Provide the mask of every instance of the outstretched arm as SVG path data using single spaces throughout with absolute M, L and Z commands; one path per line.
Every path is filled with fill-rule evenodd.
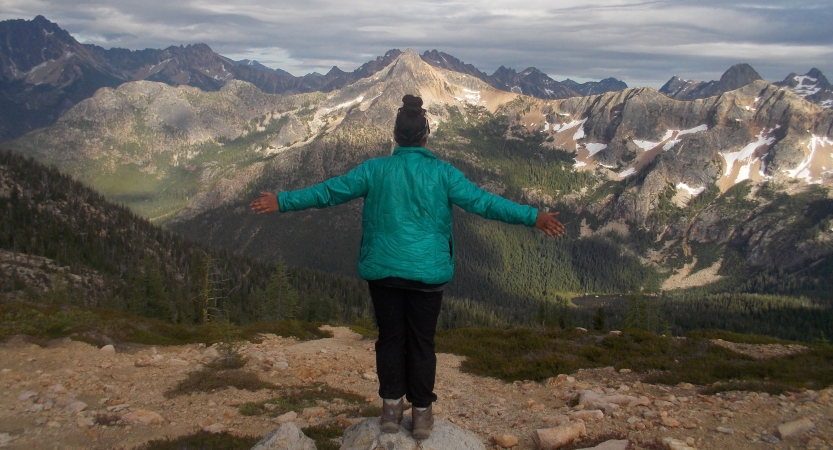
M 285 191 L 277 195 L 267 192 L 261 192 L 261 197 L 251 202 L 250 207 L 252 211 L 262 214 L 278 211 L 284 212 L 301 210 L 309 208 L 322 208 L 337 205 L 356 198 L 366 196 L 368 187 L 365 163 L 361 164 L 346 174 L 341 176 L 335 177 L 313 186 L 295 191 Z
M 552 213 L 546 212 L 539 212 L 536 219 L 535 227 L 543 231 L 546 235 L 550 237 L 563 236 L 565 230 L 563 224 L 555 218 L 561 213 L 557 212 Z
M 529 227 L 533 226 L 543 231 L 549 237 L 563 236 L 564 232 L 564 227 L 556 218 L 560 213 L 551 213 L 541 212 L 530 206 L 520 205 L 502 197 L 487 192 L 470 181 L 457 169 L 449 165 L 450 189 L 449 196 L 452 202 L 468 212 L 477 214 L 486 218 L 516 224 L 522 223 Z
M 257 214 L 264 214 L 279 211 L 279 205 L 277 196 L 275 194 L 268 192 L 261 192 L 261 197 L 251 202 L 250 206 L 251 210 L 257 212 Z

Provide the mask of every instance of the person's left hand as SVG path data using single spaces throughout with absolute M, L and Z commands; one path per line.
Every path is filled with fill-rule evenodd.
M 277 196 L 275 194 L 268 192 L 261 192 L 261 197 L 251 202 L 250 206 L 251 210 L 257 212 L 257 214 L 264 214 L 279 211 L 279 205 Z
M 555 218 L 561 213 L 557 212 L 552 213 L 546 212 L 539 212 L 536 221 L 535 227 L 543 231 L 547 236 L 551 237 L 562 236 L 565 230 L 563 224 Z

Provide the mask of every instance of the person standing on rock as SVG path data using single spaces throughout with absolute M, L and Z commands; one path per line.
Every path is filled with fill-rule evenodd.
M 481 189 L 450 164 L 440 160 L 425 148 L 430 130 L 421 98 L 405 94 L 395 120 L 394 137 L 398 145 L 390 156 L 368 160 L 345 174 L 304 189 L 276 194 L 265 192 L 249 206 L 256 213 L 284 212 L 333 206 L 361 197 L 365 198 L 362 215 L 363 230 L 359 260 L 359 276 L 368 282 L 379 333 L 376 348 L 377 371 L 380 385 L 379 394 L 383 400 L 382 432 L 397 433 L 404 409 L 403 396 L 412 404 L 413 424 L 412 436 L 416 439 L 428 439 L 433 425 L 432 404 L 438 397 L 433 393 L 436 371 L 435 334 L 444 287 L 452 278 L 454 267 L 454 243 L 452 233 L 452 205 L 485 218 L 541 229 L 549 237 L 563 236 L 565 227 L 556 219 L 559 213 L 540 212 L 533 207 L 520 205 Z

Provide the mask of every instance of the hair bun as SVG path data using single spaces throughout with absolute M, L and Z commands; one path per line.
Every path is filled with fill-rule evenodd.
M 413 109 L 419 108 L 420 110 L 423 104 L 423 100 L 419 97 L 409 94 L 407 94 L 402 98 L 403 106 L 408 109 L 415 108 Z

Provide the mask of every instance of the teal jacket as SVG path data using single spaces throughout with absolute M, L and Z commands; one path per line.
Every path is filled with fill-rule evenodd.
M 365 198 L 362 216 L 363 231 L 359 260 L 359 276 L 366 280 L 376 280 L 389 277 L 396 277 L 431 284 L 446 283 L 452 279 L 454 268 L 454 247 L 452 235 L 452 204 L 485 218 L 533 227 L 536 222 L 537 210 L 529 206 L 522 206 L 496 195 L 486 192 L 470 181 L 458 170 L 422 147 L 397 147 L 391 156 L 372 159 L 361 164 L 346 174 L 304 189 L 280 193 L 278 197 L 281 212 L 333 206 L 361 197 Z

